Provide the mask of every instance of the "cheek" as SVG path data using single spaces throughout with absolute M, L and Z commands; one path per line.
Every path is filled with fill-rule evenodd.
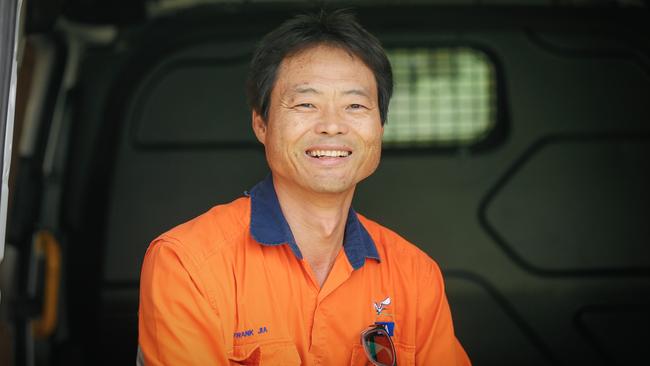
M 279 157 L 282 152 L 281 148 L 283 144 L 281 138 L 274 129 L 268 129 L 266 137 L 266 142 L 265 146 L 267 159 L 269 162 L 276 161 Z
M 371 130 L 366 132 L 367 140 L 366 138 L 368 148 L 373 152 L 379 152 L 381 151 L 382 141 L 382 135 L 381 130 Z
M 373 152 L 377 161 L 376 165 L 379 161 L 381 156 L 382 148 L 382 138 L 383 136 L 380 132 L 376 137 L 374 141 L 373 148 Z
M 371 153 L 372 158 L 368 160 L 371 160 L 374 167 L 375 169 L 378 165 L 381 157 L 381 140 L 379 140 L 373 147 Z
M 365 145 L 366 152 L 366 156 L 364 160 L 364 164 L 370 168 L 375 169 L 379 163 L 381 152 L 382 143 L 381 134 L 373 135 L 373 136 L 366 140 L 366 147 Z
M 283 128 L 279 125 L 277 129 L 271 130 L 267 133 L 267 157 L 271 156 L 277 162 L 289 159 L 295 159 L 299 158 L 300 152 L 298 151 L 294 136 L 291 135 L 290 130 L 286 129 L 282 131 L 278 131 Z

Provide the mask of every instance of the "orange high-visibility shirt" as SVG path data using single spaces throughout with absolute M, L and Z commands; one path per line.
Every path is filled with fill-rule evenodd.
M 270 176 L 251 190 L 250 197 L 243 197 L 225 205 L 216 206 L 206 213 L 165 233 L 152 242 L 145 256 L 140 284 L 139 343 L 147 366 L 162 365 L 366 365 L 368 361 L 360 341 L 360 333 L 370 325 L 380 322 L 388 325 L 396 348 L 398 365 L 470 365 L 469 359 L 455 336 L 440 269 L 430 257 L 395 233 L 350 210 L 346 224 L 343 246 L 324 284 L 320 288 L 307 262 L 303 258 L 280 208 Z

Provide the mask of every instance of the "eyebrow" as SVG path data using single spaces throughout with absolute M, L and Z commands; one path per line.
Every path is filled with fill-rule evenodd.
M 322 94 L 322 92 L 316 89 L 311 87 L 306 87 L 298 86 L 294 88 L 293 87 L 293 92 L 300 94 Z
M 293 92 L 299 94 L 319 94 L 317 95 L 323 94 L 322 92 L 312 87 L 308 87 L 298 86 L 294 88 L 293 87 Z M 342 93 L 344 95 L 356 95 L 365 97 L 369 98 L 369 96 L 367 92 L 362 89 L 349 89 L 351 90 L 347 90 Z
M 343 95 L 356 95 L 365 97 L 369 98 L 369 96 L 367 92 L 361 89 L 351 89 L 346 91 L 345 92 L 344 90 Z

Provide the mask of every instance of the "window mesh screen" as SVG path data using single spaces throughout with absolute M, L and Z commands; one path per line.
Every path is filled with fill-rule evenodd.
M 466 47 L 452 48 L 416 48 L 387 50 L 393 68 L 394 90 L 384 134 L 384 146 L 462 146 L 469 145 L 484 138 L 496 124 L 496 88 L 494 67 L 490 59 L 482 52 Z

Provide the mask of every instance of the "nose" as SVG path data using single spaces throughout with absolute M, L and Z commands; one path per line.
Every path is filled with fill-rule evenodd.
M 323 112 L 315 126 L 317 134 L 328 135 L 337 135 L 346 134 L 349 128 L 345 119 L 342 115 L 332 108 L 328 108 L 327 110 Z

